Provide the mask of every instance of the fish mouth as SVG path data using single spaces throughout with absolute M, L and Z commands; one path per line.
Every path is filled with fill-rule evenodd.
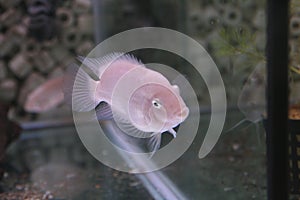
M 186 119 L 189 114 L 189 110 L 186 106 L 182 111 L 181 115 L 182 117 L 182 118 Z
M 175 113 L 175 117 L 178 121 L 182 122 L 183 121 L 188 117 L 189 113 L 189 110 L 186 106 L 184 107 L 176 114 Z

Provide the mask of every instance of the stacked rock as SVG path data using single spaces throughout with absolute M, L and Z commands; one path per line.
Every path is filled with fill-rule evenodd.
M 93 15 L 90 1 L 77 0 L 73 2 L 68 1 L 40 0 L 36 0 L 18 1 L 20 0 L 8 1 L 0 0 L 0 97 L 0 102 L 10 103 L 15 109 L 17 115 L 25 114 L 23 106 L 29 93 L 48 80 L 55 77 L 63 75 L 65 69 L 70 63 L 74 62 L 74 58 L 78 55 L 86 55 L 94 47 L 93 34 Z

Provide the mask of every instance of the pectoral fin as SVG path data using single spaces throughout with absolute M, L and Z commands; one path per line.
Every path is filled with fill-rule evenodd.
M 139 138 L 150 138 L 151 132 L 145 132 L 135 127 L 130 120 L 125 117 L 127 116 L 122 115 L 117 112 L 114 112 L 113 110 L 113 117 L 116 123 L 121 130 L 125 133 L 131 136 Z
M 101 102 L 96 108 L 95 110 L 96 112 L 97 119 L 98 121 L 109 120 L 113 119 L 113 115 L 110 105 L 104 102 Z
M 177 134 L 175 130 L 171 128 L 171 129 L 168 130 L 168 132 L 172 134 L 173 138 L 176 138 L 176 134 Z

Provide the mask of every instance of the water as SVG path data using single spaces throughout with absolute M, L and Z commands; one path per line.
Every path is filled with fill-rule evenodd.
M 6 171 L 10 178 L 2 180 L 3 189 L 9 194 L 16 192 L 26 192 L 14 187 L 22 176 L 20 185 L 26 187 L 33 188 L 43 195 L 48 191 L 54 198 L 61 199 L 154 199 L 156 193 L 149 190 L 149 184 L 157 184 L 157 180 L 152 183 L 138 176 L 143 176 L 143 174 L 136 175 L 117 171 L 109 168 L 98 162 L 85 150 L 72 126 L 58 128 L 32 131 L 23 133 L 24 137 L 34 133 L 35 137 L 28 137 L 19 141 L 9 149 L 9 163 L 14 167 Z M 205 158 L 200 160 L 197 155 L 201 141 L 202 135 L 198 134 L 192 145 L 178 160 L 160 171 L 177 189 L 181 193 L 189 199 L 203 199 L 207 200 L 214 199 L 266 199 L 266 184 L 264 144 L 259 144 L 256 138 L 255 128 L 251 127 L 244 129 L 238 129 L 231 133 L 223 134 L 213 151 Z M 241 113 L 234 111 L 229 113 L 228 126 L 242 117 Z M 209 118 L 209 113 L 202 116 L 199 133 L 204 132 Z M 167 143 L 171 136 L 166 135 L 162 143 Z M 160 189 L 154 187 L 159 195 Z M 22 173 L 17 174 L 13 168 Z

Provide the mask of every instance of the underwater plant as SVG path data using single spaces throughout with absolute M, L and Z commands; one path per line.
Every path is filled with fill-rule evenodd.
M 243 87 L 240 93 L 237 102 L 238 109 L 245 115 L 245 118 L 239 122 L 228 131 L 231 131 L 246 121 L 255 123 L 258 131 L 258 123 L 266 117 L 265 107 L 266 91 L 266 68 L 265 43 L 265 39 L 260 39 L 264 34 L 261 30 L 254 28 L 247 28 L 225 27 L 220 30 L 218 39 L 214 41 L 213 46 L 216 51 L 216 56 L 225 56 L 229 58 L 232 64 L 232 71 L 236 73 L 250 74 L 244 82 Z M 300 97 L 299 93 L 300 85 L 300 9 L 300 2 L 292 1 L 291 5 L 290 20 L 289 59 L 289 98 L 290 102 L 289 111 L 289 119 L 300 119 Z M 235 62 L 241 58 L 243 62 Z

